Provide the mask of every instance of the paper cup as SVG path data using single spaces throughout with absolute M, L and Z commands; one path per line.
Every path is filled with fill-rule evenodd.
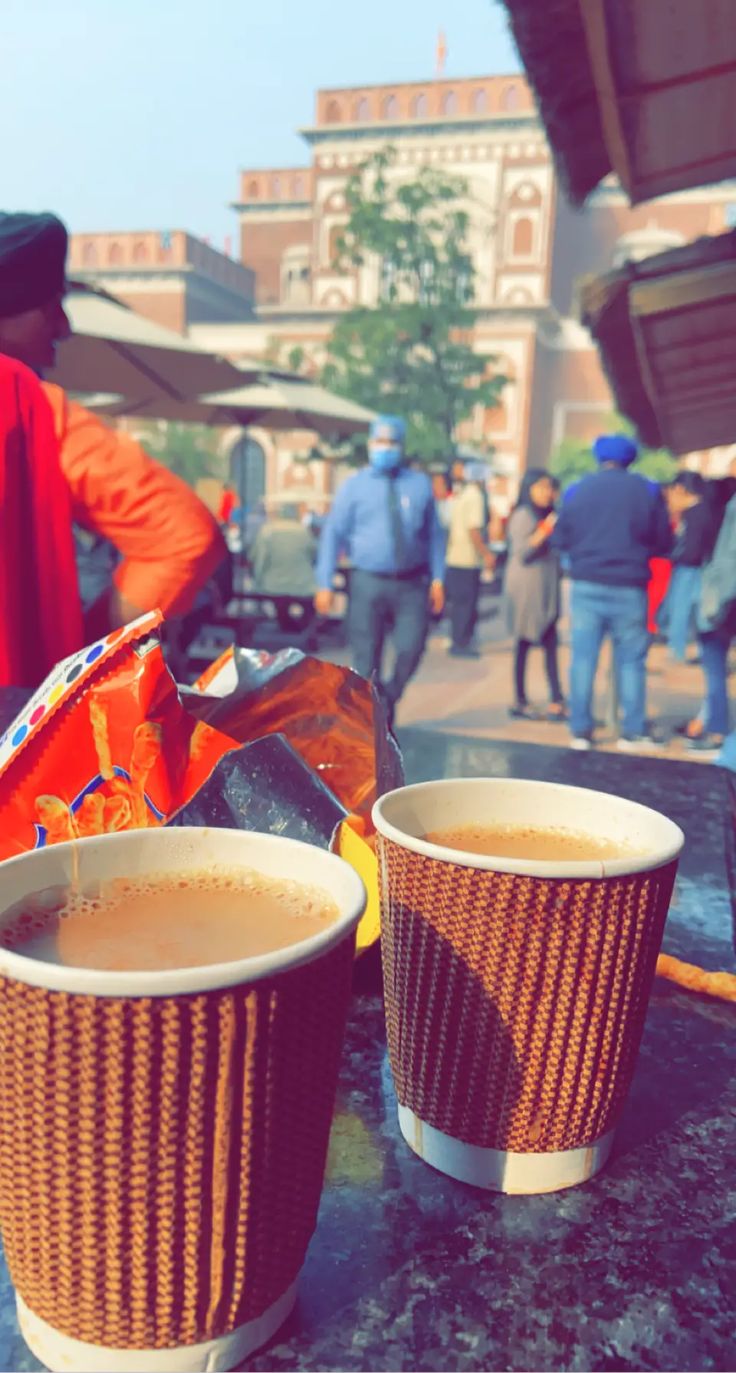
M 2 868 L 2 903 L 8 908 L 27 894 L 69 883 L 76 857 L 82 884 L 116 876 L 241 868 L 321 886 L 333 897 L 341 915 L 329 929 L 292 947 L 233 963 L 162 972 L 100 972 L 51 965 L 0 949 L 0 1221 L 23 1332 L 33 1352 L 52 1370 L 230 1370 L 273 1334 L 292 1308 L 305 1252 L 316 1223 L 351 979 L 355 928 L 365 903 L 362 883 L 346 863 L 328 852 L 288 839 L 238 831 L 176 828 L 107 836 L 49 848 L 6 862 Z
M 676 825 L 656 812 L 614 796 L 555 784 L 515 780 L 473 779 L 422 783 L 386 794 L 374 807 L 380 862 L 384 985 L 389 1050 L 403 1138 L 424 1160 L 453 1177 L 488 1189 L 519 1193 L 550 1192 L 588 1180 L 604 1165 L 633 1072 L 683 836 Z M 422 840 L 425 833 L 471 823 L 556 826 L 613 839 L 623 846 L 619 859 L 585 862 L 496 859 L 437 846 Z

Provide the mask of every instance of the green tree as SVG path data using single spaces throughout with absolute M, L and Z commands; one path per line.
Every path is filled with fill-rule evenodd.
M 590 444 L 568 438 L 562 440 L 551 456 L 550 470 L 561 482 L 563 489 L 598 467 Z M 643 447 L 632 469 L 654 481 L 666 483 L 672 480 L 678 469 L 677 461 L 668 450 L 656 450 Z M 634 434 L 634 427 L 620 415 L 612 415 L 602 422 L 601 431 Z
M 223 478 L 223 462 L 218 450 L 219 439 L 217 430 L 201 425 L 150 421 L 135 427 L 143 445 L 150 454 L 193 487 L 200 479 L 210 477 Z
M 289 370 L 295 373 L 308 375 L 310 368 L 304 348 L 299 345 L 290 346 L 276 336 L 270 336 L 263 354 L 264 367 L 270 366 L 276 369 Z
M 370 408 L 404 415 L 408 422 L 408 452 L 425 461 L 445 457 L 454 444 L 457 427 L 478 405 L 494 408 L 507 379 L 487 376 L 489 357 L 477 355 L 469 338 L 477 316 L 473 308 L 475 272 L 468 246 L 468 184 L 464 180 L 426 167 L 411 181 L 400 180 L 396 175 L 397 151 L 388 148 L 371 157 L 349 181 L 346 192 L 349 219 L 337 248 L 335 265 L 345 271 L 371 265 L 380 273 L 380 302 L 374 307 L 357 307 L 342 316 L 331 336 L 323 379 L 326 386 Z

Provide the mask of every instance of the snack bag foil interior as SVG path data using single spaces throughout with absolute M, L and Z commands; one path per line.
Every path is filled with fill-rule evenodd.
M 244 745 L 278 734 L 301 759 L 347 812 L 332 846 L 360 873 L 368 892 L 368 904 L 356 938 L 359 952 L 370 946 L 380 935 L 378 876 L 370 814 L 375 798 L 403 784 L 403 766 L 397 743 L 390 732 L 384 700 L 369 683 L 348 669 L 304 655 L 292 648 L 272 656 L 252 650 L 231 647 L 203 674 L 192 691 L 182 693 L 188 711 Z M 284 817 L 294 813 L 294 809 L 287 792 L 277 802 Z M 284 785 L 296 782 L 292 767 L 284 770 Z M 268 828 L 279 823 L 274 815 Z
M 39 846 L 99 833 L 174 823 L 223 825 L 288 835 L 338 851 L 363 877 L 370 899 L 358 933 L 358 951 L 374 943 L 380 933 L 377 872 L 369 812 L 374 796 L 402 782 L 401 758 L 387 727 L 382 702 L 367 682 L 346 670 L 288 651 L 275 657 L 231 649 L 192 691 L 176 687 L 163 660 L 158 634 L 159 614 L 148 615 L 58 665 L 0 739 L 0 860 Z

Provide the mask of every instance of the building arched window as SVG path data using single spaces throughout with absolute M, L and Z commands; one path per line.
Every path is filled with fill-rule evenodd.
M 82 256 L 83 260 L 83 265 L 86 267 L 94 266 L 97 261 L 97 251 L 94 242 L 88 242 L 84 244 Z
M 488 100 L 486 91 L 483 89 L 478 89 L 473 93 L 472 102 L 472 108 L 474 113 L 479 114 L 485 113 L 488 108 Z
M 271 192 L 274 198 L 275 199 L 280 197 L 281 193 L 281 178 L 275 175 L 271 180 Z
M 370 103 L 366 97 L 361 97 L 357 102 L 355 109 L 355 118 L 356 122 L 365 122 L 369 120 L 371 116 L 370 111 Z
M 259 198 L 260 190 L 259 182 L 256 180 L 251 180 L 248 185 L 247 192 L 248 198 L 253 200 Z
M 504 88 L 501 98 L 501 108 L 505 111 L 513 111 L 519 108 L 520 102 L 520 91 L 518 85 L 513 84 Z
M 302 199 L 305 193 L 305 181 L 303 175 L 298 175 L 293 178 L 292 191 L 295 198 Z
M 513 228 L 511 250 L 514 258 L 525 258 L 533 256 L 534 242 L 534 225 L 531 218 L 525 216 L 517 219 Z
M 393 119 L 397 117 L 398 113 L 398 101 L 395 95 L 391 94 L 386 97 L 383 103 L 383 107 L 382 111 L 384 119 Z
M 416 95 L 412 101 L 411 110 L 412 117 L 417 118 L 422 118 L 426 117 L 428 110 L 428 103 L 426 94 L 422 92 Z
M 146 261 L 148 256 L 147 249 L 145 242 L 141 240 L 135 242 L 133 249 L 133 263 L 141 263 Z
M 117 242 L 113 242 L 110 246 L 108 253 L 108 263 L 111 265 L 117 265 L 122 262 L 123 254 L 121 245 Z
M 457 97 L 454 91 L 447 91 L 442 99 L 441 110 L 444 115 L 451 116 L 457 114 Z
M 340 247 L 344 233 L 345 226 L 340 224 L 331 225 L 328 236 L 328 255 L 327 259 L 329 267 L 334 267 L 340 254 Z
M 327 103 L 325 119 L 327 123 L 340 123 L 342 119 L 342 113 L 340 104 L 336 99 L 332 99 Z

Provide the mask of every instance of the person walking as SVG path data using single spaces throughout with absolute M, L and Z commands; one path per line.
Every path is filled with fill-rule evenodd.
M 548 718 L 557 722 L 566 718 L 557 660 L 557 625 L 560 607 L 560 575 L 559 558 L 550 541 L 557 521 L 554 511 L 555 489 L 549 474 L 542 468 L 528 469 L 524 477 L 517 505 L 510 517 L 507 528 L 508 558 L 504 587 L 510 628 L 514 641 L 514 679 L 515 701 L 510 710 L 511 717 L 533 719 L 537 714 L 529 707 L 526 691 L 526 668 L 529 651 L 535 644 L 543 648 L 550 696 Z
M 592 700 L 596 673 L 603 639 L 612 637 L 619 698 L 623 715 L 623 732 L 617 743 L 620 751 L 631 752 L 654 745 L 646 733 L 646 661 L 649 644 L 647 624 L 647 589 L 650 558 L 668 556 L 673 539 L 667 510 L 659 487 L 628 470 L 637 455 L 637 443 L 623 434 L 600 436 L 593 446 L 600 470 L 586 476 L 566 492 L 553 537 L 553 546 L 569 557 L 572 581 L 572 658 L 570 684 L 571 747 L 581 750 L 591 749 L 594 730 Z
M 698 621 L 701 656 L 706 686 L 706 698 L 703 734 L 687 740 L 688 751 L 699 753 L 709 753 L 721 749 L 730 728 L 730 711 L 728 693 L 728 656 L 736 630 L 736 495 L 727 505 L 712 557 L 703 569 Z
M 258 593 L 274 596 L 286 596 L 312 598 L 316 589 L 314 566 L 316 547 L 314 535 L 302 522 L 299 507 L 287 500 L 275 503 L 260 529 L 251 548 L 250 559 L 255 589 Z
M 667 490 L 667 502 L 675 527 L 675 539 L 672 554 L 672 575 L 664 609 L 664 617 L 670 654 L 677 662 L 686 662 L 688 648 L 696 633 L 696 623 L 701 584 L 701 569 L 713 550 L 713 515 L 706 497 L 706 482 L 699 473 L 683 469 L 676 477 Z
M 431 614 L 440 615 L 443 609 L 444 535 L 437 517 L 431 481 L 427 475 L 409 467 L 405 460 L 406 423 L 396 416 L 382 416 L 373 421 L 368 439 L 369 465 L 349 478 L 337 492 L 322 532 L 317 562 L 315 607 L 319 615 L 329 615 L 334 601 L 333 580 L 340 553 L 345 551 L 350 561 L 348 631 L 354 669 L 365 677 L 381 676 L 385 646 L 390 635 L 395 649 L 393 669 L 383 685 L 392 717 L 395 707 L 423 656 Z
M 311 531 L 302 521 L 298 505 L 280 500 L 273 506 L 255 538 L 249 556 L 255 592 L 274 598 L 277 621 L 281 633 L 300 636 L 308 629 L 314 615 L 312 602 L 316 586 L 314 571 L 316 540 Z
M 492 571 L 496 560 L 487 543 L 489 517 L 487 504 L 475 464 L 458 460 L 453 464 L 452 473 L 454 492 L 449 502 L 449 532 L 446 557 L 445 592 L 451 627 L 450 656 L 475 659 L 481 655 L 472 643 L 478 615 L 478 604 L 482 570 Z

